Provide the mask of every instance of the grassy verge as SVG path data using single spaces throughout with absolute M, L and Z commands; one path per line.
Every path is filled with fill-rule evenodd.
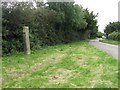
M 108 87 L 114 88 L 118 88 L 118 62 L 116 59 L 104 52 L 95 48 L 95 47 L 89 45 L 87 41 L 81 41 L 83 42 L 79 42 L 61 45 L 53 46 L 49 47 L 45 49 L 34 52 L 33 51 L 31 55 L 26 55 L 22 54 L 22 53 L 6 57 L 3 57 L 3 88 L 46 88 L 44 87 L 51 88 L 110 88 Z
M 100 42 L 111 44 L 118 45 L 120 45 L 120 41 L 108 40 L 100 40 Z

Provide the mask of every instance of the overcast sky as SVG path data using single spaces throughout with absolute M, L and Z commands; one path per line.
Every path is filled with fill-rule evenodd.
M 76 3 L 81 5 L 85 8 L 87 8 L 91 11 L 94 11 L 96 15 L 98 13 L 99 13 L 98 18 L 99 31 L 103 32 L 103 31 L 105 27 L 109 22 L 113 22 L 118 21 L 118 3 L 120 0 L 75 0 Z

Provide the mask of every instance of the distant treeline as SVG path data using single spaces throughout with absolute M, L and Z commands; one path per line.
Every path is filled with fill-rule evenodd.
M 97 18 L 96 20 L 97 15 L 95 15 L 87 9 L 83 9 L 83 7 L 73 3 L 75 2 L 49 2 L 45 3 L 41 2 L 13 2 L 9 3 L 5 2 L 3 3 L 2 4 L 2 28 L 3 26 L 2 34 L 3 42 L 2 47 L 3 55 L 9 53 L 23 51 L 23 38 L 22 27 L 25 26 L 29 26 L 30 30 L 30 41 L 31 49 L 33 50 L 38 49 L 44 46 L 48 46 L 53 45 L 64 43 L 69 43 L 69 42 L 81 40 L 89 38 L 95 38 L 97 34 L 98 29 L 97 22 Z

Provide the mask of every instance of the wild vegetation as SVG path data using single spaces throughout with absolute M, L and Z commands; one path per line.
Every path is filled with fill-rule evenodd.
M 2 32 L 3 44 L 2 42 L 3 55 L 6 55 L 2 59 L 2 88 L 118 88 L 118 62 L 115 58 L 108 54 L 90 45 L 86 39 L 91 38 L 95 38 L 96 36 L 100 36 L 103 34 L 98 32 L 97 19 L 96 20 L 97 15 L 87 9 L 85 9 L 81 6 L 76 4 L 73 2 L 49 2 L 45 3 L 41 2 L 37 2 L 32 2 L 3 2 L 2 5 L 3 10 L 2 11 L 3 15 L 2 22 L 3 29 Z M 31 54 L 29 55 L 22 53 L 23 49 L 23 26 L 29 26 L 30 30 L 30 38 Z M 7 56 L 6 54 L 12 54 Z
M 115 31 L 113 32 L 108 35 L 108 39 L 113 40 L 119 41 L 118 40 L 120 41 L 120 33 L 117 31 Z
M 111 21 L 106 27 L 104 31 L 107 37 L 107 39 L 119 41 L 117 40 L 120 40 L 120 22 L 115 22 L 111 23 Z
M 106 35 L 105 34 L 99 31 L 97 33 L 97 37 L 99 38 L 103 38 L 101 37 Z
M 83 9 L 83 7 L 73 3 L 75 2 L 49 2 L 45 3 L 41 2 L 37 2 L 33 1 L 35 2 L 3 2 L 2 5 L 2 14 L 3 12 L 2 25 L 3 26 L 2 35 L 3 40 L 2 47 L 3 55 L 15 52 L 19 52 L 23 51 L 23 34 L 22 30 L 23 26 L 29 26 L 30 30 L 30 45 L 32 50 L 41 49 L 39 48 L 44 47 L 58 44 L 67 43 L 84 39 L 89 38 L 95 38 L 97 35 L 98 28 L 96 19 L 97 15 L 94 14 L 87 9 Z
M 119 45 L 120 45 L 120 41 L 112 40 L 105 39 L 101 40 L 98 40 L 101 42 L 110 44 Z
M 85 41 L 80 41 L 82 42 L 77 42 L 66 44 L 64 44 L 53 46 L 32 52 L 32 54 L 30 55 L 26 55 L 22 53 L 17 53 L 11 56 L 9 56 L 3 57 L 3 83 L 2 87 L 5 88 L 55 88 L 118 88 L 118 61 L 114 58 L 106 53 L 90 45 Z

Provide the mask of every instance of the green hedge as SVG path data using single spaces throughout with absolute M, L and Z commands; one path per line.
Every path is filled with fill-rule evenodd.
M 118 40 L 116 41 L 120 40 L 120 33 L 115 31 L 116 32 L 112 32 L 112 33 L 108 35 L 108 39 L 113 40 Z
M 3 38 L 2 47 L 3 55 L 16 52 L 22 52 L 23 50 L 23 34 L 22 30 L 23 26 L 29 26 L 30 30 L 30 44 L 31 50 L 36 50 L 42 47 L 47 46 L 59 44 L 64 43 L 68 43 L 73 41 L 77 41 L 83 39 L 84 39 L 84 35 L 88 29 L 91 32 L 92 36 L 95 36 L 97 31 L 97 24 L 96 15 L 94 15 L 92 11 L 91 14 L 87 9 L 85 10 L 78 5 L 74 5 L 71 3 L 52 3 L 48 5 L 50 6 L 45 6 L 44 3 L 42 7 L 41 3 L 39 7 L 35 8 L 31 8 L 33 9 L 29 8 L 32 7 L 31 2 L 30 5 L 26 3 L 11 3 L 14 8 L 8 8 L 5 2 L 2 6 L 2 15 L 3 13 L 2 20 L 2 28 L 3 26 L 2 35 L 2 40 Z M 54 4 L 56 5 L 51 5 Z

